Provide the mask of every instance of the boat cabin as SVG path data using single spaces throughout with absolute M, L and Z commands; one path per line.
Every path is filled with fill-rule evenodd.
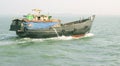
M 24 16 L 23 20 L 27 22 L 61 22 L 61 20 L 57 19 L 53 19 L 52 16 L 48 15 L 44 15 L 40 14 L 41 10 L 37 9 L 33 9 L 32 11 L 36 12 L 33 14 L 28 14 Z

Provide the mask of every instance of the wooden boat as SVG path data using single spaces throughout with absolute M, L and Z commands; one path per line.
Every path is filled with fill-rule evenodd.
M 53 21 L 52 19 L 46 20 L 42 21 L 44 20 L 32 20 L 34 19 L 30 20 L 24 18 L 22 19 L 15 19 L 13 20 L 11 25 L 10 26 L 10 31 L 15 31 L 18 36 L 20 37 L 24 37 L 37 38 L 44 38 L 55 37 L 64 35 L 65 36 L 77 36 L 81 35 L 80 36 L 90 32 L 90 31 L 92 24 L 93 21 L 95 17 L 95 15 L 93 15 L 85 19 L 75 21 L 66 23 L 64 24 L 61 23 L 60 20 L 54 19 Z M 38 16 L 37 17 L 38 19 Z M 41 19 L 41 16 L 40 17 Z

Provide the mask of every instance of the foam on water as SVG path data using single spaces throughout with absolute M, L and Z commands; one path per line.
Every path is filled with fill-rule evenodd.
M 84 37 L 91 37 L 95 35 L 92 33 L 88 33 L 87 35 L 86 33 Z
M 41 42 L 51 40 L 55 40 L 53 41 L 58 40 L 68 40 L 79 39 L 87 37 L 91 37 L 95 35 L 91 33 L 87 33 L 89 34 L 84 34 L 86 35 L 78 37 L 66 36 L 61 36 L 49 38 L 41 38 L 37 39 L 33 38 L 35 39 L 31 38 L 17 38 L 17 36 L 13 35 L 1 35 L 0 41 L 0 45 L 4 45 L 17 44 L 25 43 L 30 42 Z
M 29 41 L 27 40 L 36 41 L 40 41 L 40 42 L 48 40 L 67 40 L 78 39 L 87 37 L 91 37 L 95 35 L 91 33 L 87 33 L 89 34 L 86 34 L 83 36 L 75 38 L 71 36 L 63 36 L 65 35 L 62 36 L 49 38 L 45 38 L 35 39 L 29 38 L 25 38 L 22 40 L 26 40 Z

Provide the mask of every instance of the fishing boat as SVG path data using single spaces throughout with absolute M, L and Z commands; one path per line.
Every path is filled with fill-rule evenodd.
M 40 14 L 41 10 L 37 9 L 33 9 L 33 11 L 37 12 L 37 14 L 28 14 L 23 17 L 24 18 L 18 19 L 13 19 L 11 24 L 10 27 L 10 31 L 15 31 L 18 36 L 21 37 L 39 38 L 48 38 L 53 37 L 64 36 L 62 35 L 67 36 L 71 36 L 76 37 L 86 35 L 84 34 L 89 33 L 92 25 L 92 23 L 95 17 L 95 15 L 93 15 L 85 19 L 82 19 L 70 22 L 65 23 L 61 23 L 61 20 L 57 19 L 53 19 L 52 16 L 47 15 L 46 17 L 46 15 L 42 15 Z

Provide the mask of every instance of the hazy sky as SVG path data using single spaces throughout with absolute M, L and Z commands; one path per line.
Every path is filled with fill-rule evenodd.
M 57 13 L 63 14 L 61 13 L 76 14 L 91 14 L 106 15 L 120 15 L 120 0 L 1 0 L 0 3 L 0 10 L 1 8 L 0 14 L 17 14 L 26 13 L 31 11 L 31 9 L 38 8 L 42 10 L 42 11 L 48 13 L 46 12 L 52 13 L 59 14 Z

